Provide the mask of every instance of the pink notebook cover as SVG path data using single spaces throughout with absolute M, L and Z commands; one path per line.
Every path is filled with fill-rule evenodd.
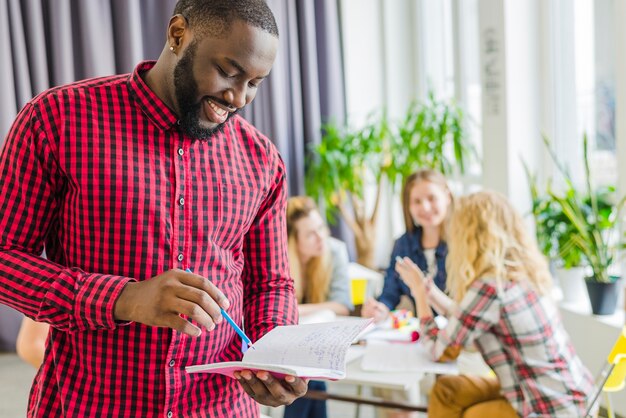
M 326 376 L 299 376 L 295 373 L 280 372 L 274 370 L 270 370 L 263 368 L 244 367 L 238 366 L 232 365 L 234 366 L 227 366 L 219 368 L 210 369 L 206 370 L 198 370 L 190 373 L 216 373 L 224 375 L 229 377 L 234 378 L 234 372 L 244 370 L 250 370 L 254 372 L 259 371 L 267 371 L 273 376 L 280 379 L 284 379 L 285 376 L 291 375 L 306 379 L 325 380 L 339 380 L 336 378 L 330 378 Z

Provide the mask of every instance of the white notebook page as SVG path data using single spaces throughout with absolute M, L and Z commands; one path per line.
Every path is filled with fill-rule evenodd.
M 364 327 L 370 320 L 366 319 L 347 319 L 331 323 L 307 324 L 295 326 L 283 326 L 275 328 L 254 343 L 255 350 L 248 350 L 244 355 L 242 361 L 246 362 L 301 366 L 337 370 L 345 370 L 345 356 L 348 347 Z

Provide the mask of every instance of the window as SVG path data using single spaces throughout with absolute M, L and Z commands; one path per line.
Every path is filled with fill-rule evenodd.
M 555 50 L 562 48 L 571 48 L 573 52 L 573 71 L 562 51 L 556 51 L 556 56 L 561 58 L 562 62 L 555 62 L 555 79 L 566 80 L 573 78 L 570 88 L 574 89 L 575 110 L 556 119 L 555 130 L 563 132 L 568 130 L 567 124 L 575 125 L 574 137 L 566 136 L 557 137 L 556 148 L 567 156 L 572 154 L 566 150 L 575 147 L 581 148 L 583 135 L 588 134 L 590 163 L 595 182 L 599 185 L 615 185 L 617 181 L 617 162 L 615 132 L 615 51 L 614 0 L 576 0 L 572 2 L 555 2 L 551 19 L 551 23 L 554 29 L 552 42 Z M 575 180 L 582 179 L 574 173 L 582 172 L 582 158 L 565 158 Z M 582 151 L 573 151 L 582 157 Z M 572 39 L 573 34 L 573 45 L 567 45 Z M 567 89 L 568 85 L 562 85 L 562 89 Z M 554 112 L 563 112 L 559 108 Z

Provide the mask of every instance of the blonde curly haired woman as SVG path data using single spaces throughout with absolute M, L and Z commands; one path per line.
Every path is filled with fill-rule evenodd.
M 429 417 L 455 417 L 582 416 L 585 410 L 586 394 L 592 391 L 592 377 L 575 353 L 560 319 L 558 309 L 549 297 L 551 281 L 546 262 L 526 229 L 522 219 L 505 197 L 494 192 L 483 191 L 458 199 L 450 219 L 448 240 L 449 250 L 447 261 L 448 278 L 447 285 L 453 299 L 446 302 L 449 320 L 447 328 L 439 330 L 434 322 L 429 305 L 434 297 L 441 299 L 446 296 L 439 293 L 431 295 L 430 290 L 433 286 L 407 257 L 397 264 L 396 269 L 415 297 L 424 340 L 434 359 L 445 361 L 458 355 L 460 348 L 474 344 L 497 377 L 446 376 L 439 378 L 433 389 L 429 402 Z

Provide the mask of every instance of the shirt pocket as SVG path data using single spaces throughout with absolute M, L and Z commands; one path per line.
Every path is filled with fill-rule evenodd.
M 240 183 L 219 182 L 219 232 L 218 237 L 226 247 L 231 248 L 241 244 L 244 235 L 248 232 L 259 209 L 262 192 L 259 188 L 253 187 Z

